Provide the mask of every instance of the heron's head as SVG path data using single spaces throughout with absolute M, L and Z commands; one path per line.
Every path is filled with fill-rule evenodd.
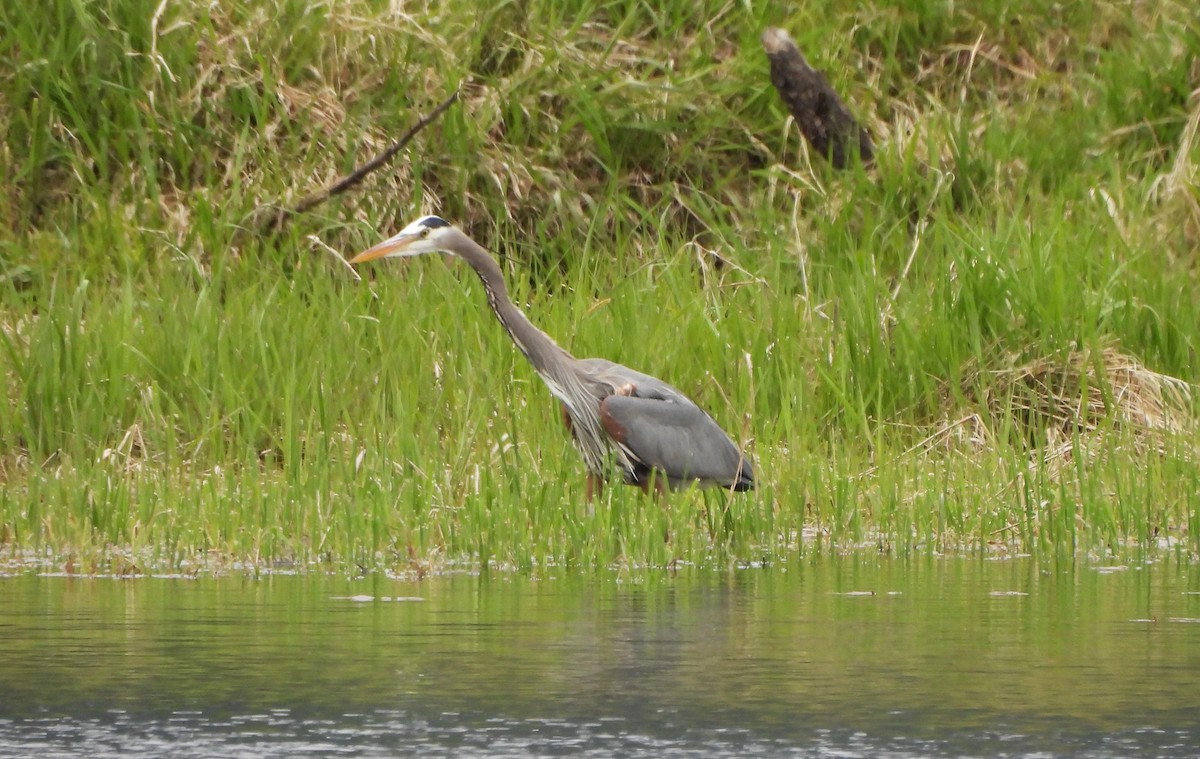
M 386 257 L 413 256 L 446 250 L 447 239 L 456 229 L 447 222 L 438 216 L 429 215 L 420 218 L 410 224 L 395 235 L 358 254 L 350 260 L 351 265 Z

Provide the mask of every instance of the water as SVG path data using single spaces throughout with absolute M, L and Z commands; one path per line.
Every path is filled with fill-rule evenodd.
M 861 557 L 833 558 L 782 569 L 620 578 L 441 577 L 419 582 L 319 577 L 124 580 L 26 576 L 0 580 L 0 757 L 627 756 L 1092 756 L 1200 755 L 1200 568 L 1168 562 L 1114 567 L 1047 567 L 1028 560 L 929 559 L 898 561 Z

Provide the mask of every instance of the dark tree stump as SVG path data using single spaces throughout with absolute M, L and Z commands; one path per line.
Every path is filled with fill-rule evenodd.
M 836 169 L 843 169 L 856 149 L 864 165 L 870 164 L 873 158 L 873 145 L 869 135 L 858 123 L 822 73 L 811 67 L 786 31 L 776 28 L 768 28 L 763 34 L 761 40 L 769 60 L 771 80 L 796 120 L 801 132 L 816 151 L 827 158 Z

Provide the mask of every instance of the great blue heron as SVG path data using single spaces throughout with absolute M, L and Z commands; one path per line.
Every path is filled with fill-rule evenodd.
M 576 359 L 535 326 L 509 298 L 500 267 L 490 254 L 462 231 L 437 216 L 423 216 L 389 238 L 352 258 L 352 265 L 380 258 L 445 252 L 465 260 L 479 275 L 491 308 L 516 345 L 562 405 L 562 414 L 588 470 L 586 496 L 590 500 L 599 490 L 615 456 L 626 482 L 648 490 L 652 484 L 661 492 L 664 483 L 673 490 L 695 484 L 744 491 L 754 488 L 752 462 L 707 413 L 674 387 L 658 379 L 601 358 Z

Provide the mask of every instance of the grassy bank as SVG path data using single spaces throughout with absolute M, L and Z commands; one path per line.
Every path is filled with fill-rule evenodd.
M 1168 545 L 1193 556 L 1200 550 L 1200 475 L 1195 448 L 1200 222 L 1200 14 L 1187 3 L 1090 8 L 1035 2 L 991 15 L 933 2 L 912 10 L 788 4 L 563 2 L 507 3 L 481 17 L 464 1 L 399 12 L 374 2 L 260 2 L 229 10 L 200 3 L 54 1 L 35 17 L 26 3 L 0 0 L 0 166 L 0 383 L 0 541 L 11 556 L 89 572 L 285 563 L 433 571 L 450 566 L 663 566 L 676 559 L 705 563 L 782 562 L 811 550 L 1087 552 Z M 583 503 L 582 470 L 548 394 L 492 319 L 475 276 L 451 260 L 384 263 L 354 274 L 340 260 L 425 210 L 450 218 L 503 258 L 513 293 L 537 323 L 577 355 L 600 355 L 668 379 L 706 406 L 757 458 L 760 488 L 750 495 L 684 493 L 662 508 L 630 488 L 610 488 L 591 510 Z M 836 173 L 806 149 L 770 84 L 758 36 L 766 25 L 784 26 L 863 117 L 880 148 L 875 167 Z M 292 204 L 366 161 L 457 87 L 462 98 L 383 172 L 271 234 L 254 227 L 256 208 Z

